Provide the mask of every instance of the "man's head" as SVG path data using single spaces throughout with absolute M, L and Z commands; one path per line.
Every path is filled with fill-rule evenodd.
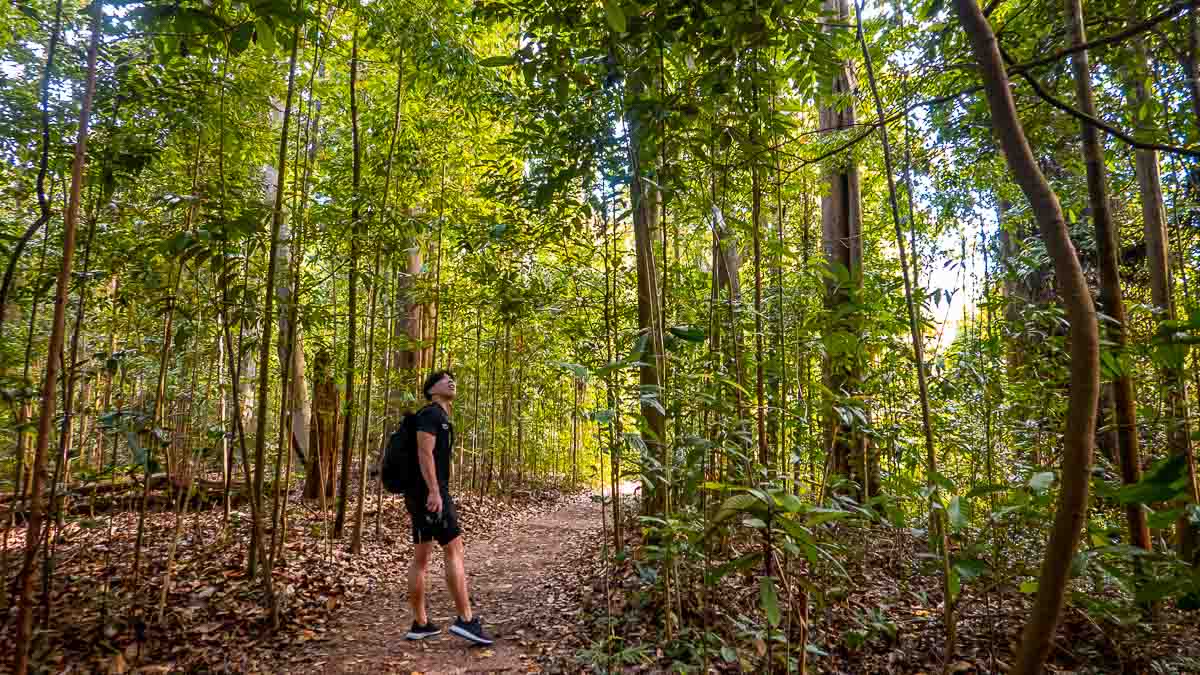
M 440 397 L 446 400 L 453 400 L 455 396 L 456 384 L 452 373 L 448 370 L 442 370 L 432 373 L 426 380 L 422 389 L 426 400 L 433 401 L 435 397 Z

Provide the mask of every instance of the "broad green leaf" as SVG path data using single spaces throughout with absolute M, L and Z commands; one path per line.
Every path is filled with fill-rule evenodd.
M 748 569 L 757 563 L 761 558 L 761 551 L 757 551 L 752 552 L 725 563 L 709 571 L 707 575 L 709 583 L 713 583 L 723 578 L 731 572 Z
M 690 342 L 699 343 L 704 341 L 706 337 L 705 332 L 702 328 L 696 326 L 686 325 L 674 326 L 667 329 L 671 334 L 679 338 Z
M 1032 594 L 1037 592 L 1039 583 L 1037 579 L 1033 579 L 1022 582 L 1019 588 L 1020 592 L 1024 594 Z
M 232 55 L 237 55 L 242 53 L 249 45 L 254 33 L 254 23 L 248 21 L 241 24 L 234 30 L 230 36 L 229 48 Z
M 779 500 L 780 505 L 786 510 L 791 513 L 798 513 L 803 507 L 801 500 L 796 495 L 788 493 L 782 496 Z
M 585 366 L 577 364 L 565 362 L 555 362 L 554 365 L 569 372 L 579 380 L 587 380 L 590 374 L 588 368 Z
M 972 558 L 954 560 L 952 568 L 957 571 L 964 580 L 970 580 L 979 577 L 987 571 L 987 563 L 983 560 Z
M 780 625 L 781 620 L 781 614 L 776 590 L 773 578 L 768 576 L 761 577 L 760 590 L 760 600 L 769 622 L 772 627 Z
M 1176 455 L 1157 464 L 1136 484 L 1121 487 L 1117 492 L 1117 500 L 1124 504 L 1148 504 L 1170 500 L 1182 493 L 1186 479 L 1187 461 L 1185 455 Z
M 269 54 L 275 51 L 276 44 L 274 31 L 270 24 L 265 20 L 260 18 L 256 23 L 256 43 L 265 51 Z
M 951 527 L 956 532 L 960 531 L 968 526 L 968 519 L 966 514 L 960 497 L 955 495 L 951 500 L 947 508 L 947 513 Z
M 805 523 L 807 527 L 814 528 L 827 522 L 849 518 L 854 515 L 852 512 L 838 509 L 832 509 L 818 508 L 808 511 L 811 514 Z
M 618 0 L 604 0 L 604 4 L 607 20 L 612 29 L 618 33 L 625 33 L 627 29 L 627 20 Z
M 741 494 L 729 497 L 722 504 L 712 522 L 714 525 L 725 521 L 740 513 L 752 512 L 756 507 L 761 509 L 762 503 L 758 498 L 753 495 L 747 494 Z

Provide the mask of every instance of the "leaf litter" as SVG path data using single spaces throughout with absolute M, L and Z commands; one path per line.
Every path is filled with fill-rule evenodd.
M 189 513 L 182 525 L 165 611 L 159 621 L 158 605 L 176 517 L 172 512 L 147 513 L 139 583 L 135 585 L 133 566 L 138 514 L 130 511 L 99 515 L 80 526 L 78 520 L 53 531 L 54 574 L 49 589 L 52 611 L 37 613 L 32 658 L 42 673 L 310 672 L 301 664 L 314 665 L 332 638 L 352 643 L 368 638 L 351 627 L 337 636 L 332 633 L 349 606 L 397 595 L 403 606 L 403 585 L 411 551 L 410 524 L 401 498 L 384 497 L 380 536 L 375 536 L 377 500 L 370 495 L 365 506 L 362 555 L 348 553 L 353 515 L 342 538 L 325 550 L 326 517 L 299 498 L 299 486 L 288 502 L 287 542 L 272 579 L 281 605 L 278 630 L 272 630 L 260 581 L 246 576 L 250 516 L 248 505 L 233 511 L 225 528 L 220 508 Z M 464 494 L 456 503 L 470 548 L 481 546 L 562 503 L 566 497 L 554 491 L 537 489 L 506 499 Z M 25 535 L 24 527 L 15 527 L 9 535 L 10 563 L 6 578 L 12 591 Z M 0 632 L 0 651 L 13 653 L 16 607 L 9 607 Z M 383 624 L 403 632 L 406 611 L 381 617 Z M 430 586 L 437 586 L 441 576 L 431 572 Z

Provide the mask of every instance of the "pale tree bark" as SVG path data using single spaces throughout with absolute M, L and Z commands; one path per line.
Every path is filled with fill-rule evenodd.
M 1085 123 L 1080 125 L 1083 155 L 1086 167 L 1090 209 L 1097 242 L 1101 308 L 1113 320 L 1108 326 L 1108 339 L 1115 344 L 1118 351 L 1124 351 L 1128 343 L 1127 320 L 1120 282 L 1118 256 L 1119 241 L 1110 210 L 1104 152 L 1097 129 Z M 1131 374 L 1124 372 L 1117 375 L 1112 383 L 1113 405 L 1118 450 L 1123 484 L 1135 484 L 1141 479 L 1140 456 L 1136 420 L 1136 400 Z M 1089 116 L 1098 117 L 1092 88 L 1088 52 L 1082 49 L 1071 56 L 1079 109 Z M 1126 511 L 1131 543 L 1145 550 L 1152 548 L 1146 514 L 1140 504 L 1128 504 Z M 1068 34 L 1073 45 L 1077 46 L 1086 43 L 1081 0 L 1064 0 Z
M 1168 234 L 1157 151 L 1140 149 L 1135 151 L 1135 170 L 1140 195 L 1152 302 L 1159 321 L 1171 321 L 1177 319 L 1172 294 L 1172 285 Z M 1170 457 L 1184 456 L 1187 460 L 1189 494 L 1193 503 L 1200 502 L 1200 490 L 1197 485 L 1196 468 L 1190 438 L 1187 384 L 1183 369 L 1183 353 L 1167 349 L 1168 361 L 1161 370 L 1168 422 L 1167 448 Z M 1127 91 L 1134 109 L 1138 111 L 1152 99 L 1146 85 L 1151 69 L 1143 39 L 1133 40 L 1135 67 Z M 1185 512 L 1177 521 L 1179 554 L 1186 560 L 1195 561 L 1200 536 Z M 1200 93 L 1196 91 L 1194 63 L 1190 74 L 1193 105 L 1200 106 Z M 1153 121 L 1138 114 L 1139 130 L 1153 131 Z M 1189 31 L 1194 37 L 1196 28 L 1194 8 L 1189 14 Z M 1196 112 L 1200 122 L 1200 107 Z
M 397 270 L 397 285 L 395 317 L 393 329 L 396 336 L 403 336 L 406 344 L 395 347 L 392 359 L 400 371 L 400 377 L 395 378 L 392 389 L 388 392 L 388 410 L 386 424 L 388 428 L 394 428 L 399 422 L 401 413 L 410 406 L 405 402 L 404 391 L 420 398 L 419 388 L 424 364 L 424 351 L 420 346 L 424 338 L 425 308 L 421 301 L 418 286 L 423 264 L 420 242 L 415 238 L 408 242 L 410 247 L 405 251 L 407 262 L 406 266 Z M 406 217 L 413 217 L 415 211 L 409 207 L 406 211 Z
M 855 318 L 842 310 L 862 286 L 862 230 L 860 180 L 856 159 L 852 155 L 847 159 L 830 160 L 845 163 L 829 165 L 825 171 L 829 190 L 821 199 L 822 241 L 826 262 L 835 273 L 826 281 L 825 306 L 832 312 L 842 311 L 842 318 L 834 320 L 825 335 L 828 356 L 824 362 L 827 388 L 836 396 L 854 401 L 861 381 L 861 356 L 857 353 L 861 345 Z M 831 401 L 826 406 L 827 423 L 824 446 L 832 451 L 834 472 L 859 483 L 858 497 L 864 501 L 879 492 L 879 458 L 869 451 L 866 439 L 853 422 L 841 421 Z M 852 98 L 855 84 L 850 65 L 845 63 L 833 79 L 831 100 L 824 102 L 819 111 L 819 126 L 823 132 L 855 127 L 856 119 Z M 849 21 L 849 9 L 847 0 L 823 0 L 822 9 L 844 25 Z
M 65 338 L 65 315 L 70 285 L 86 158 L 91 111 L 96 81 L 97 57 L 101 31 L 101 3 L 94 3 L 92 7 L 91 34 L 87 55 L 87 66 L 83 96 L 79 117 L 79 129 L 75 145 L 68 205 L 65 216 L 62 262 L 57 276 L 55 303 L 41 393 L 42 409 L 39 416 L 32 469 L 26 548 L 18 578 L 20 593 L 16 638 L 15 673 L 24 675 L 28 672 L 34 613 L 33 588 L 42 534 L 44 507 L 42 500 L 49 444 L 55 413 L 55 394 Z
M 1054 266 L 1058 289 L 1070 326 L 1070 392 L 1063 438 L 1062 480 L 1056 513 L 1042 564 L 1037 595 L 1011 672 L 1021 675 L 1039 673 L 1050 650 L 1064 603 L 1066 587 L 1087 509 L 1099 384 L 1099 337 L 1096 312 L 1057 198 L 1039 167 L 1019 121 L 994 32 L 975 0 L 955 0 L 955 8 L 978 63 L 994 129 L 1013 177 L 1029 201 Z
M 291 381 L 289 399 L 287 406 L 291 424 L 290 445 L 303 462 L 308 454 L 308 429 L 311 418 L 311 404 L 308 396 L 303 334 L 300 324 L 292 318 L 297 314 L 292 306 L 295 299 L 293 288 L 299 287 L 295 276 L 299 270 L 292 256 L 303 257 L 303 251 L 293 251 L 292 247 L 298 240 L 285 213 L 280 230 L 279 268 L 280 274 L 276 287 L 276 296 L 280 305 L 277 322 L 277 328 L 282 339 L 277 343 L 277 355 L 281 364 L 288 363 L 289 377 Z M 273 204 L 278 185 L 275 167 L 266 167 L 267 200 Z

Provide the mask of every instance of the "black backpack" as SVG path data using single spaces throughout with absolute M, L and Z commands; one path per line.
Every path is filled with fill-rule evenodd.
M 381 479 L 383 487 L 392 494 L 403 494 L 409 490 L 413 480 L 419 477 L 416 437 L 416 419 L 417 413 L 409 411 L 404 413 L 399 427 L 390 437 L 381 461 Z

